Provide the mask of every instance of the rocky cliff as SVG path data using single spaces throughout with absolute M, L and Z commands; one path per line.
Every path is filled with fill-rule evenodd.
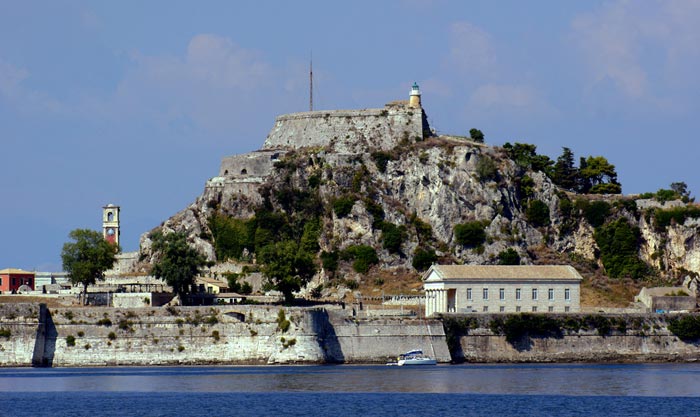
M 352 256 L 342 256 L 348 248 L 366 244 L 377 252 L 374 270 L 399 269 L 414 270 L 434 261 L 481 264 L 492 264 L 513 258 L 513 250 L 524 264 L 547 262 L 541 252 L 549 252 L 608 270 L 619 263 L 618 275 L 666 275 L 679 279 L 700 273 L 700 209 L 677 202 L 662 204 L 654 200 L 616 195 L 581 195 L 561 190 L 546 174 L 516 159 L 508 149 L 483 144 L 464 137 L 431 135 L 424 111 L 399 104 L 387 108 L 347 112 L 317 112 L 279 116 L 261 151 L 224 158 L 218 175 L 207 181 L 204 191 L 191 205 L 164 222 L 162 229 L 186 231 L 192 244 L 213 261 L 224 261 L 224 257 L 254 262 L 261 243 L 260 219 L 277 216 L 279 237 L 306 241 L 321 272 L 316 277 L 321 281 L 333 273 L 330 262 L 321 268 L 321 253 L 340 255 L 338 268 L 349 277 L 361 277 L 350 269 Z M 222 240 L 232 238 L 213 230 L 211 219 L 217 216 L 239 219 L 247 236 L 238 247 Z M 146 262 L 152 261 L 149 233 L 142 235 L 140 254 Z M 624 239 L 633 241 L 632 261 L 620 258 Z M 629 225 L 628 235 L 607 226 L 619 226 L 618 219 Z M 605 247 L 599 247 L 607 233 L 609 237 Z M 462 233 L 456 233 L 456 225 L 463 225 Z

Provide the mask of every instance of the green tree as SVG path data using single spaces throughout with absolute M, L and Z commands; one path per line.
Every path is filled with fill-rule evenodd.
M 458 244 L 468 247 L 475 247 L 483 244 L 486 239 L 485 224 L 480 221 L 473 221 L 461 224 L 457 224 L 454 228 L 455 239 Z
M 587 190 L 585 191 L 600 194 L 619 194 L 621 191 L 621 187 L 617 180 L 617 174 L 614 165 L 610 164 L 607 159 L 601 156 L 589 156 L 580 166 L 580 175 L 584 180 Z
M 156 231 L 150 235 L 152 242 L 152 248 L 156 256 L 156 261 L 151 272 L 156 278 L 163 279 L 167 284 L 173 288 L 173 292 L 179 296 L 189 293 L 195 282 L 195 278 L 200 272 L 201 268 L 207 264 L 206 258 L 187 243 L 187 235 L 183 232 L 173 232 L 165 234 L 161 231 Z
M 429 248 L 419 247 L 415 249 L 412 265 L 416 270 L 420 271 L 424 271 L 428 269 L 431 265 L 437 261 L 437 255 L 433 249 Z
M 492 180 L 494 181 L 498 179 L 498 168 L 495 162 L 491 158 L 486 155 L 482 155 L 478 160 L 476 164 L 476 171 L 481 181 L 487 181 Z
M 75 229 L 68 235 L 74 242 L 68 242 L 63 245 L 61 255 L 63 266 L 73 284 L 83 286 L 84 302 L 87 302 L 87 289 L 89 285 L 94 285 L 97 280 L 103 280 L 105 271 L 112 268 L 119 250 L 118 246 L 107 241 L 103 237 L 100 233 L 92 230 L 84 229 Z
M 395 224 L 388 222 L 382 222 L 381 226 L 382 234 L 382 239 L 383 247 L 392 253 L 400 253 L 401 249 L 401 246 L 407 235 L 405 226 L 396 226 Z
M 554 183 L 563 188 L 569 190 L 575 190 L 577 182 L 578 171 L 574 165 L 574 155 L 570 148 L 564 147 L 563 148 L 562 156 L 561 154 L 554 165 L 552 179 Z
M 476 142 L 483 143 L 484 141 L 484 136 L 483 132 L 478 129 L 474 128 L 473 128 L 469 131 L 471 139 L 475 141 Z
M 262 272 L 275 289 L 283 293 L 286 303 L 290 304 L 294 301 L 294 297 L 293 293 L 300 290 L 302 286 L 308 283 L 316 272 L 316 268 L 314 264 L 312 255 L 304 250 L 295 242 L 291 240 L 286 240 L 270 244 L 264 247 L 259 251 L 258 258 L 263 265 Z
M 517 166 L 524 170 L 530 169 L 534 171 L 541 171 L 550 176 L 551 173 L 553 162 L 547 155 L 538 155 L 536 152 L 536 145 L 519 143 L 516 142 L 514 145 L 507 143 L 503 146 L 509 157 L 511 159 L 515 162 Z
M 648 268 L 646 264 L 640 260 L 638 255 L 639 245 L 641 241 L 641 233 L 638 227 L 631 226 L 626 219 L 622 218 L 603 226 L 597 228 L 594 234 L 594 238 L 600 250 L 601 259 L 607 273 L 612 277 L 619 277 L 628 276 L 634 278 L 641 278 L 648 272 Z
M 539 200 L 531 200 L 529 203 L 525 213 L 528 221 L 537 227 L 548 226 L 550 223 L 550 214 L 549 207 L 543 202 Z
M 498 255 L 498 265 L 519 265 L 521 259 L 518 253 L 513 248 L 509 248 L 500 252 Z

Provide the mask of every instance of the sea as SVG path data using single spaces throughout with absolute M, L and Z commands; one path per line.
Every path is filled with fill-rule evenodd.
M 700 416 L 700 364 L 675 364 L 473 364 L 401 367 L 345 365 L 307 366 L 124 367 L 74 368 L 0 368 L 0 416 L 350 416 Z

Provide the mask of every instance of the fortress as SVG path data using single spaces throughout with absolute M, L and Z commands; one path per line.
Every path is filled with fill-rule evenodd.
M 302 148 L 317 147 L 330 150 L 337 154 L 353 155 L 371 150 L 390 150 L 402 143 L 406 144 L 421 140 L 432 134 L 421 104 L 421 95 L 418 85 L 414 83 L 408 101 L 398 101 L 390 103 L 379 109 L 315 111 L 287 114 L 278 116 L 272 129 L 268 135 L 261 150 L 249 153 L 225 157 L 222 161 L 219 175 L 207 181 L 207 189 L 220 189 L 225 185 L 234 192 L 245 193 L 256 190 L 266 176 L 272 172 L 275 162 L 289 151 Z

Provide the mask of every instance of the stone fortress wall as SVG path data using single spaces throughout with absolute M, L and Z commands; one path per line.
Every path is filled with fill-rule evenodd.
M 398 144 L 395 140 L 412 142 L 418 139 L 422 139 L 428 126 L 422 109 L 401 103 L 388 105 L 381 109 L 319 111 L 288 114 L 277 117 L 275 124 L 264 144 L 263 149 L 282 149 L 310 147 L 330 147 L 339 153 L 365 152 L 369 149 L 392 149 Z

